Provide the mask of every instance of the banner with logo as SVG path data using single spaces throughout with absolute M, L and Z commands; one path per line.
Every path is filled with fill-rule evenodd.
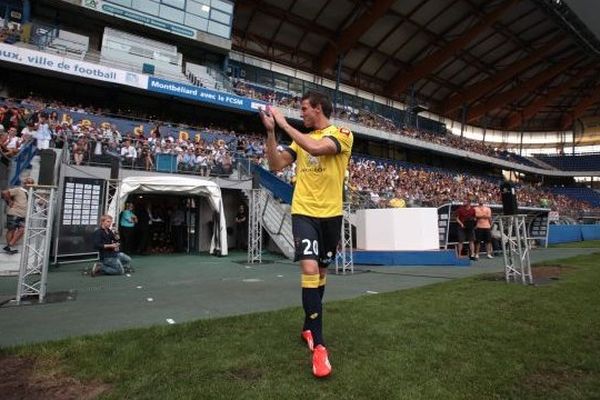
M 22 48 L 7 44 L 0 43 L 0 61 L 18 64 L 31 67 L 34 67 L 89 79 L 97 80 L 146 89 L 148 84 L 148 76 L 143 74 L 122 70 L 47 53 L 29 49 Z
M 247 111 L 251 111 L 256 112 L 259 108 L 264 106 L 266 103 L 238 96 L 228 93 L 216 91 L 191 85 L 174 82 L 152 77 L 149 77 L 147 90 L 151 91 L 194 100 L 205 103 L 209 103 L 215 105 Z

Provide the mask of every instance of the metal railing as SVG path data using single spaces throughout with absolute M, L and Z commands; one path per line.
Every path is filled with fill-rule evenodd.
M 20 177 L 21 173 L 31 165 L 31 161 L 35 155 L 37 150 L 37 148 L 32 140 L 20 148 L 20 150 L 18 154 L 10 159 L 12 161 L 14 168 L 13 176 L 9 178 L 9 184 L 13 186 L 19 186 L 21 182 L 20 181 Z
M 244 175 L 246 172 L 252 170 L 254 164 L 252 160 L 234 153 L 231 160 L 231 165 L 227 166 L 213 165 L 190 167 L 177 162 L 175 154 L 162 154 L 152 155 L 152 163 L 147 163 L 145 159 L 140 157 L 129 159 L 120 155 L 120 153 L 103 151 L 102 154 L 95 154 L 93 149 L 89 147 L 83 156 L 81 162 L 75 162 L 74 154 L 72 149 L 64 149 L 62 162 L 69 165 L 103 167 L 110 168 L 113 159 L 118 158 L 120 163 L 120 168 L 130 170 L 179 174 L 206 177 L 224 177 L 241 180 L 246 179 Z M 159 165 L 155 156 L 159 155 L 170 156 L 166 163 Z

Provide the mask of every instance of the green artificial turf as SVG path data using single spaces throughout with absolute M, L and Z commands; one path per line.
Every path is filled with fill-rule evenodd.
M 482 277 L 467 278 L 419 288 L 326 303 L 324 309 L 325 335 L 334 371 L 329 379 L 317 380 L 311 376 L 310 354 L 299 338 L 299 328 L 303 315 L 300 308 L 142 329 L 137 329 L 1 350 L 0 355 L 14 355 L 33 359 L 38 373 L 60 373 L 72 376 L 84 382 L 102 382 L 110 387 L 100 397 L 110 399 L 475 399 L 600 399 L 600 253 L 560 260 L 560 265 L 573 267 L 556 282 L 541 286 L 525 286 Z
M 600 240 L 590 240 L 586 241 L 572 242 L 552 245 L 549 247 L 560 248 L 600 248 Z

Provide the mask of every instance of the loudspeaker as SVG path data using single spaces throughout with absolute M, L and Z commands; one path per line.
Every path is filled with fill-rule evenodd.
M 518 214 L 518 207 L 516 194 L 515 189 L 509 182 L 503 182 L 500 186 L 501 195 L 502 199 L 503 213 L 505 215 L 514 215 Z
M 259 166 L 255 166 L 252 173 L 252 189 L 260 189 L 260 175 L 258 171 Z
M 121 160 L 120 157 L 116 156 L 112 156 L 110 165 L 111 165 L 110 175 L 110 179 L 117 180 L 119 177 L 119 173 Z
M 46 185 L 51 186 L 55 184 L 54 179 L 54 174 L 56 159 L 56 154 L 53 150 L 45 149 L 40 151 L 40 167 L 38 183 L 40 185 Z

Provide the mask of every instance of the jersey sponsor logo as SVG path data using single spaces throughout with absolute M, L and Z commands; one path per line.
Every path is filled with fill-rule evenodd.
M 300 169 L 301 172 L 312 172 L 321 173 L 325 171 L 325 168 L 321 166 L 320 159 L 320 157 L 316 157 L 312 155 L 308 154 L 306 159 L 307 161 L 308 166 Z
M 348 136 L 351 133 L 349 129 L 345 128 L 343 128 L 343 127 L 339 129 L 339 132 L 344 134 Z

